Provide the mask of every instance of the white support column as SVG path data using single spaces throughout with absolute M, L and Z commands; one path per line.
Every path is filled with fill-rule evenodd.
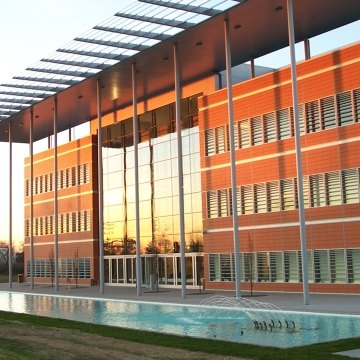
M 175 110 L 176 126 L 177 140 L 178 162 L 178 189 L 179 195 L 180 239 L 180 257 L 181 279 L 181 294 L 182 298 L 186 298 L 186 270 L 185 247 L 185 232 L 184 209 L 184 201 L 183 178 L 182 148 L 181 129 L 181 110 L 180 103 L 181 95 L 180 74 L 179 67 L 178 48 L 178 44 L 174 42 L 174 64 L 175 86 Z
M 99 206 L 98 210 L 99 216 L 98 220 L 99 242 L 99 285 L 100 293 L 103 294 L 104 292 L 104 235 L 103 212 L 103 174 L 102 151 L 102 123 L 101 100 L 101 81 L 99 78 L 97 81 L 97 102 L 98 124 L 98 181 L 98 202 Z
M 30 253 L 30 262 L 29 260 L 30 266 L 30 286 L 32 290 L 34 287 L 34 235 L 33 201 L 33 187 L 34 183 L 33 176 L 33 108 L 31 108 L 30 113 Z
M 54 149 L 54 184 L 53 182 L 54 190 L 54 270 L 55 290 L 58 291 L 59 289 L 59 274 L 58 270 L 59 268 L 58 263 L 59 259 L 58 244 L 58 152 L 57 137 L 58 133 L 57 129 L 58 115 L 58 103 L 56 95 L 54 99 L 53 120 L 53 127 Z
M 135 211 L 136 233 L 136 283 L 137 295 L 141 297 L 141 290 L 142 280 L 141 267 L 140 244 L 141 239 L 140 236 L 140 218 L 139 191 L 139 180 L 138 157 L 138 144 L 139 138 L 138 134 L 139 130 L 138 122 L 137 109 L 137 93 L 136 70 L 136 63 L 132 63 L 132 87 L 133 109 L 133 133 L 134 151 L 135 191 Z
M 300 230 L 301 248 L 302 264 L 303 286 L 303 296 L 305 305 L 309 305 L 309 289 L 308 285 L 307 262 L 306 228 L 305 223 L 304 201 L 303 192 L 303 178 L 302 163 L 301 144 L 300 133 L 299 116 L 298 99 L 297 76 L 296 67 L 295 42 L 293 16 L 293 4 L 292 0 L 287 0 L 287 9 L 288 25 L 289 41 L 291 64 L 292 89 L 295 129 L 296 166 L 297 174 L 298 197 Z
M 233 102 L 232 84 L 231 61 L 231 48 L 230 37 L 229 20 L 225 19 L 224 23 L 225 37 L 226 70 L 227 85 L 228 111 L 230 138 L 230 150 L 231 172 L 231 189 L 233 208 L 232 207 L 233 225 L 234 253 L 235 263 L 235 289 L 237 298 L 241 298 L 240 277 L 240 257 L 238 216 L 237 205 L 237 181 L 236 176 L 235 153 L 235 142 L 234 125 Z
M 9 122 L 8 132 L 9 138 L 9 247 L 8 251 L 9 281 L 9 287 L 11 290 L 12 286 L 12 281 L 13 273 L 12 269 L 13 265 L 13 253 L 12 230 L 12 124 L 13 123 Z

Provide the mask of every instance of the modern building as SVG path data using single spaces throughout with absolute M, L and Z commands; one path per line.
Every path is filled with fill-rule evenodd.
M 13 85 L 12 101 L 32 104 L 11 114 L 1 105 L 3 119 L 0 123 L 3 140 L 30 142 L 30 155 L 25 162 L 25 278 L 33 287 L 35 283 L 62 283 L 99 284 L 102 292 L 105 284 L 136 286 L 139 296 L 142 288 L 179 287 L 185 297 L 186 288 L 198 288 L 235 290 L 239 297 L 241 290 L 279 291 L 316 292 L 360 293 L 360 42 L 313 57 L 310 56 L 309 38 L 359 19 L 360 9 L 356 0 L 350 0 L 340 9 L 336 0 L 249 0 L 245 1 L 204 1 L 200 6 L 166 1 L 147 1 L 115 15 L 119 20 L 94 27 L 98 34 L 75 40 L 82 44 L 57 51 L 72 56 L 44 59 L 49 64 L 38 70 L 42 76 L 23 78 L 21 84 Z M 297 41 L 305 44 L 305 60 L 280 69 L 255 67 L 256 58 L 289 45 L 293 49 L 293 31 Z M 45 140 L 47 149 L 33 154 L 33 140 Z M 67 138 L 58 144 L 58 133 Z

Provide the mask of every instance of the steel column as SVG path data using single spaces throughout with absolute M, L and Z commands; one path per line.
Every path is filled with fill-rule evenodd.
M 256 74 L 255 76 L 255 64 L 254 59 L 251 59 L 250 62 L 250 74 L 251 78 L 255 78 Z
M 33 176 L 33 108 L 31 108 L 30 113 L 30 286 L 32 290 L 34 287 L 34 239 L 33 232 L 34 234 L 33 227 L 34 229 L 33 212 L 33 183 L 34 185 Z
M 301 149 L 300 129 L 299 118 L 298 98 L 297 77 L 296 67 L 295 44 L 293 13 L 293 4 L 292 0 L 287 0 L 287 9 L 288 27 L 289 41 L 291 65 L 292 88 L 293 104 L 294 113 L 295 133 L 296 163 L 298 195 L 300 229 L 301 249 L 302 264 L 303 286 L 303 296 L 305 305 L 309 305 L 309 289 L 308 285 L 307 262 L 306 228 L 304 207 L 303 186 L 302 158 Z
M 99 244 L 99 285 L 100 293 L 103 294 L 104 292 L 104 235 L 103 212 L 103 174 L 102 151 L 102 124 L 101 101 L 101 81 L 99 78 L 97 81 L 97 102 L 98 124 L 98 181 L 98 201 L 99 205 L 98 210 L 99 215 L 98 220 L 98 230 L 99 234 L 98 238 Z
M 235 142 L 234 125 L 233 102 L 232 84 L 231 59 L 231 50 L 230 35 L 229 20 L 225 19 L 224 23 L 225 37 L 226 70 L 227 85 L 228 111 L 230 138 L 230 150 L 231 172 L 231 189 L 233 208 L 232 206 L 233 224 L 234 254 L 235 260 L 235 289 L 237 298 L 241 297 L 240 278 L 240 259 L 239 236 L 238 214 L 237 203 L 237 181 L 236 176 L 235 153 Z
M 180 103 L 181 95 L 180 74 L 179 67 L 178 48 L 178 44 L 174 42 L 174 65 L 175 87 L 175 113 L 176 125 L 177 141 L 178 163 L 178 181 L 179 203 L 180 229 L 180 247 L 181 289 L 181 294 L 182 298 L 186 298 L 186 270 L 185 247 L 185 235 L 184 206 L 184 201 L 183 178 L 182 148 L 181 129 L 181 110 Z
M 136 232 L 136 281 L 137 295 L 140 296 L 141 294 L 141 288 L 142 282 L 140 248 L 140 225 L 139 186 L 138 156 L 138 151 L 139 131 L 137 111 L 137 95 L 136 68 L 136 64 L 132 62 L 132 87 L 133 109 L 133 131 L 134 153 L 135 179 L 135 210 Z
M 12 269 L 13 261 L 13 256 L 12 229 L 12 124 L 10 121 L 9 123 L 8 133 L 9 137 L 9 247 L 8 251 L 9 281 L 9 288 L 12 288 L 12 279 L 13 273 Z
M 311 58 L 310 41 L 309 39 L 305 39 L 304 42 L 304 48 L 305 60 L 309 60 Z
M 53 127 L 54 145 L 54 184 L 53 182 L 54 190 L 54 270 L 55 286 L 55 290 L 58 291 L 59 289 L 59 284 L 58 261 L 59 257 L 58 246 L 58 150 L 57 137 L 58 133 L 57 129 L 58 111 L 58 103 L 56 95 L 54 101 Z

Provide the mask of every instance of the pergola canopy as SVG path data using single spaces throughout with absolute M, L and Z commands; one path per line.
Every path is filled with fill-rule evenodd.
M 8 141 L 8 122 L 13 122 L 13 142 L 29 142 L 30 110 L 32 106 L 34 115 L 34 141 L 53 135 L 53 115 L 54 95 L 58 100 L 58 132 L 80 124 L 97 117 L 97 80 L 101 79 L 102 89 L 101 112 L 105 114 L 132 103 L 131 76 L 131 66 L 135 61 L 138 74 L 138 101 L 174 88 L 173 59 L 173 43 L 178 43 L 182 83 L 186 84 L 225 69 L 224 32 L 224 18 L 229 18 L 232 55 L 232 64 L 237 65 L 287 46 L 288 40 L 286 0 L 211 0 L 193 1 L 141 0 L 80 36 L 50 56 L 27 69 L 25 75 L 14 77 L 11 83 L 0 85 L 0 141 Z M 294 0 L 294 24 L 296 41 L 307 39 L 360 19 L 360 9 L 358 0 Z

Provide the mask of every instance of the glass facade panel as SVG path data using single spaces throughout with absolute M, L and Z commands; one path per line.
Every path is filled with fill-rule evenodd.
M 177 137 L 173 132 L 173 103 L 139 116 L 141 136 L 138 150 L 139 168 L 140 233 L 141 253 L 145 253 L 151 243 L 162 253 L 178 252 L 179 217 L 177 146 Z M 105 130 L 106 140 L 103 144 L 103 160 L 105 165 L 104 178 L 104 218 L 106 238 L 109 244 L 114 244 L 111 248 L 114 254 L 127 254 L 134 253 L 135 235 L 135 182 L 134 153 L 131 139 L 132 133 L 132 119 L 128 119 L 109 126 Z M 202 227 L 201 190 L 199 142 L 199 130 L 197 126 L 189 128 L 190 124 L 195 124 L 191 118 L 195 115 L 190 112 L 197 111 L 196 98 L 182 100 L 182 114 L 184 118 L 183 122 L 182 139 L 184 183 L 185 235 L 187 242 L 197 234 L 197 241 L 202 244 Z M 217 139 L 216 146 L 223 148 L 226 143 L 225 137 L 223 142 Z M 126 264 L 127 277 L 132 265 Z

